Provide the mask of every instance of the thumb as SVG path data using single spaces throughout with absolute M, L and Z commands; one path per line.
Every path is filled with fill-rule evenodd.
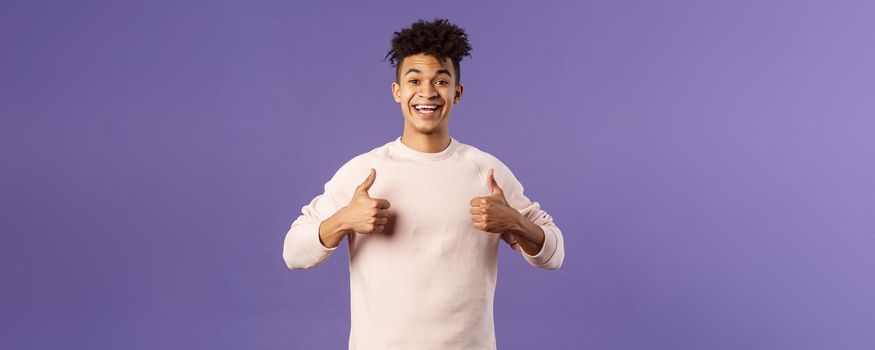
M 488 183 L 491 190 L 492 190 L 492 194 L 502 194 L 503 196 L 503 191 L 499 186 L 496 181 L 494 177 L 494 171 L 493 169 L 489 169 L 487 176 Z
M 375 180 L 376 176 L 376 171 L 372 168 L 371 167 L 369 176 L 365 180 L 362 184 L 357 187 L 356 191 L 363 194 L 368 195 L 368 191 L 373 184 Z

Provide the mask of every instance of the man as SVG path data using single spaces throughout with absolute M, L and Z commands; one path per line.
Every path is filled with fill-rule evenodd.
M 465 31 L 445 20 L 419 21 L 394 34 L 388 57 L 397 70 L 391 93 L 405 117 L 402 137 L 354 158 L 342 166 L 325 186 L 324 192 L 306 205 L 285 236 L 283 257 L 289 269 L 308 269 L 326 260 L 344 238 L 348 239 L 352 318 L 349 342 L 349 349 L 495 349 L 493 302 L 497 272 L 497 251 L 500 239 L 506 241 L 531 265 L 545 269 L 559 269 L 564 258 L 562 233 L 547 213 L 523 195 L 523 187 L 503 163 L 491 155 L 450 137 L 448 125 L 452 108 L 463 97 L 459 62 L 471 52 Z

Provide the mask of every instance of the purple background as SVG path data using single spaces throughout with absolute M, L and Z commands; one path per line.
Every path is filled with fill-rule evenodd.
M 567 257 L 560 271 L 537 270 L 502 245 L 495 311 L 499 349 L 875 349 L 875 136 L 875 8 L 865 2 L 703 2 L 699 1 L 538 3 L 532 1 L 339 3 L 330 1 L 66 2 L 4 1 L 0 8 L 0 151 L 2 155 L 2 296 L 0 349 L 345 349 L 350 321 L 346 242 L 324 265 L 308 271 L 287 271 L 281 256 L 283 237 L 292 221 L 338 168 L 350 158 L 400 136 L 403 118 L 388 92 L 394 71 L 383 60 L 392 33 L 419 18 L 447 17 L 468 30 L 474 51 L 461 65 L 466 96 L 453 112 L 452 136 L 500 157 L 563 229 Z

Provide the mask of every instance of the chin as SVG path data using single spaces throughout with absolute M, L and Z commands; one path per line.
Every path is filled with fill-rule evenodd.
M 405 122 L 408 126 L 419 133 L 426 134 L 430 134 L 435 133 L 441 130 L 444 126 L 438 121 L 431 122 L 416 120 L 411 120 L 413 118 L 405 120 Z
M 437 133 L 441 130 L 440 129 L 434 128 L 432 129 L 418 129 L 418 130 L 421 134 L 425 134 L 428 135 Z
M 423 134 L 431 134 L 439 132 L 441 130 L 440 126 L 430 126 L 414 125 L 413 129 L 417 131 L 418 133 Z

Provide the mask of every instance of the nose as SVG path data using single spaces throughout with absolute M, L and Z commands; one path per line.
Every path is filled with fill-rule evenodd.
M 421 84 L 420 89 L 419 87 L 418 95 L 422 98 L 426 99 L 430 99 L 434 98 L 438 95 L 436 90 L 432 84 Z

